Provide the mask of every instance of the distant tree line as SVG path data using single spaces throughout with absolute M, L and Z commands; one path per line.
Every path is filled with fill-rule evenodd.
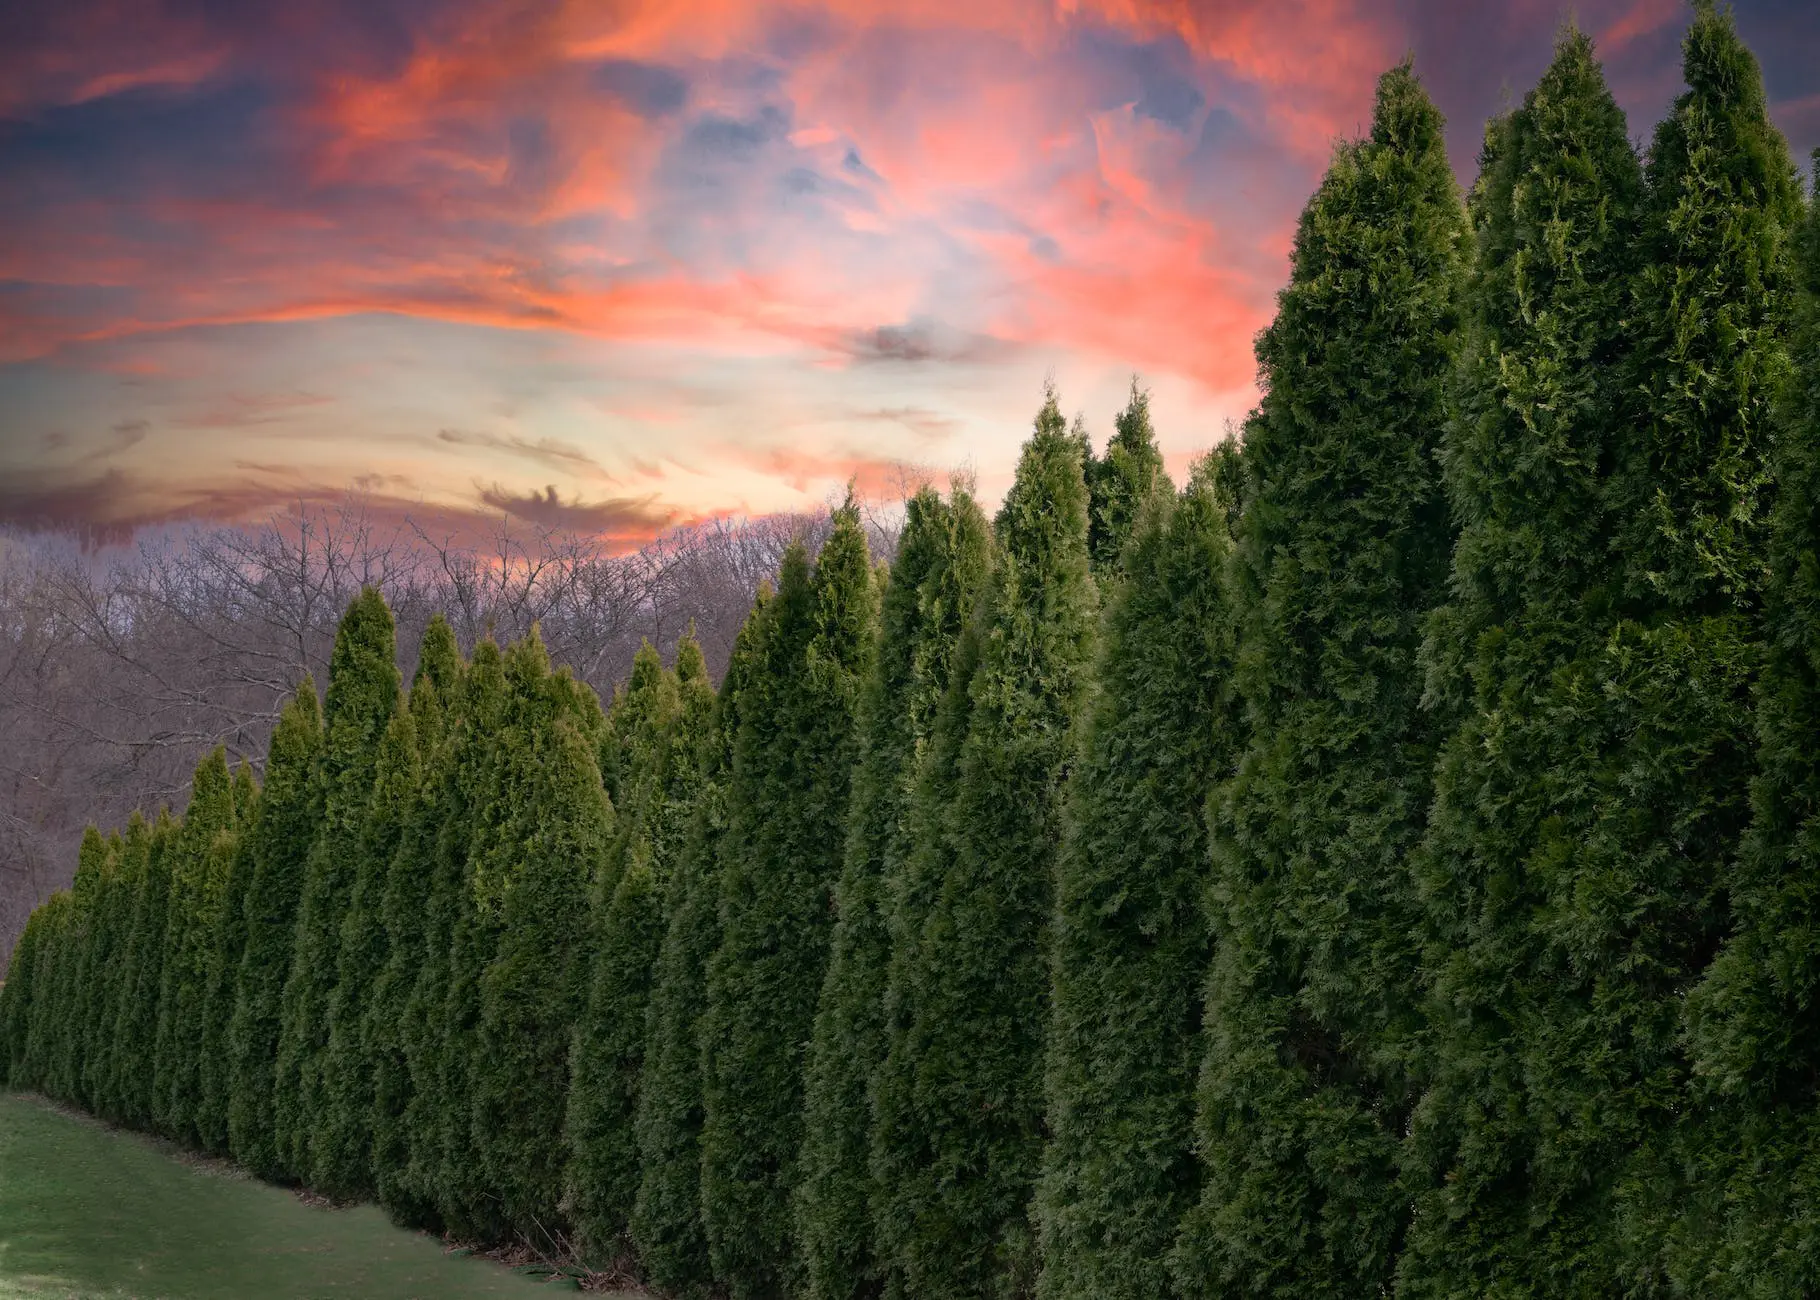
M 791 544 L 736 635 L 718 691 L 690 635 L 667 664 L 647 645 L 605 707 L 529 630 L 503 650 L 430 619 L 406 691 L 390 611 L 369 588 L 340 621 L 323 705 L 306 679 L 274 728 L 261 786 L 217 750 L 199 768 L 187 813 L 84 836 L 74 885 L 34 912 L 0 998 L 0 1077 L 339 1197 L 375 1197 L 399 1222 L 629 1266 L 666 1293 L 845 1300 L 1673 1296 L 1800 1297 L 1820 1293 L 1820 205 L 1809 204 L 1730 17 L 1699 3 L 1684 44 L 1686 88 L 1640 158 L 1585 36 L 1569 29 L 1538 86 L 1488 127 L 1478 180 L 1463 202 L 1447 165 L 1440 117 L 1406 63 L 1383 75 L 1368 135 L 1342 145 L 1302 217 L 1276 319 L 1257 341 L 1264 396 L 1243 433 L 1170 486 L 1137 385 L 1103 456 L 1048 392 L 1001 510 L 989 522 L 964 485 L 911 496 L 889 570 L 874 563 L 855 507 L 835 510 L 818 551 Z

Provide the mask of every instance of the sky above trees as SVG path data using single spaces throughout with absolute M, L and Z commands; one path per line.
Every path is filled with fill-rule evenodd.
M 712 514 L 804 508 L 856 478 L 862 492 L 890 491 L 902 465 L 973 466 L 989 503 L 1008 487 L 1032 396 L 1051 373 L 1103 442 L 1134 369 L 1149 383 L 1162 447 L 1175 473 L 1254 403 L 1252 343 L 1284 281 L 1296 214 L 1342 138 L 1367 123 L 1375 77 L 1407 51 L 1448 120 L 1448 156 L 1470 183 L 1485 121 L 1540 75 L 1564 10 L 1552 1 L 1300 0 L 773 4 L 487 0 L 311 0 L 287 6 L 216 5 L 199 0 L 26 0 L 0 15 L 0 522 L 73 524 L 115 531 L 190 515 L 230 521 L 360 490 L 378 510 L 512 516 L 636 543 L 667 526 Z M 1679 89 L 1679 0 L 1585 0 L 1576 10 L 1641 141 Z M 1773 115 L 1800 159 L 1820 141 L 1820 15 L 1807 0 L 1738 0 L 1737 28 L 1763 61 Z

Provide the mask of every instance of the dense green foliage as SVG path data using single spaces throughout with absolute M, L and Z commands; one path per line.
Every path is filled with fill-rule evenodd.
M 911 849 L 910 809 L 922 758 L 987 566 L 990 530 L 969 493 L 957 486 L 949 503 L 925 487 L 907 502 L 905 523 L 883 598 L 879 646 L 861 704 L 860 749 L 854 772 L 843 868 L 836 890 L 830 953 L 805 1067 L 804 1139 L 794 1210 L 808 1293 L 829 1300 L 865 1294 L 880 1276 L 870 1230 L 871 1079 L 885 1055 L 883 1000 L 892 941 L 886 919 L 885 882 L 898 876 Z
M 269 746 L 258 814 L 242 840 L 251 872 L 243 905 L 244 940 L 227 1039 L 229 1148 L 235 1159 L 264 1177 L 279 1177 L 285 1170 L 278 1157 L 273 1105 L 282 993 L 290 969 L 297 911 L 307 856 L 320 805 L 315 770 L 322 742 L 321 715 L 314 682 L 306 676 L 279 716 Z
M 1249 743 L 1210 800 L 1211 900 L 1216 947 L 1207 988 L 1206 1053 L 1197 1124 L 1207 1183 L 1177 1250 L 1183 1289 L 1303 1298 L 1372 1295 L 1388 1283 L 1407 1213 L 1396 1174 L 1401 1136 L 1414 1097 L 1406 1058 L 1417 1023 L 1417 908 L 1405 860 L 1424 823 L 1434 750 L 1416 658 L 1422 614 L 1441 596 L 1451 535 L 1435 462 L 1464 252 L 1465 217 L 1445 155 L 1440 116 L 1407 65 L 1381 79 L 1369 135 L 1343 147 L 1302 217 L 1276 319 L 1257 342 L 1266 396 L 1244 439 L 1246 498 L 1237 528 L 1232 597 L 1239 638 L 1235 681 Z
M 1016 1295 L 1031 1283 L 1037 1263 L 1030 1208 L 1043 1137 L 1042 1049 L 1049 1014 L 1045 938 L 1051 903 L 1051 868 L 1061 838 L 1063 791 L 1073 747 L 1072 721 L 1086 693 L 1096 598 L 1088 567 L 1088 504 L 1079 444 L 1068 433 L 1051 389 L 1020 460 L 1017 476 L 994 524 L 999 553 L 979 611 L 977 660 L 967 686 L 964 732 L 955 755 L 952 795 L 925 823 L 945 845 L 940 881 L 929 880 L 929 900 L 901 986 L 903 1031 L 890 1045 L 886 1066 L 909 1123 L 899 1123 L 882 1160 L 891 1227 L 889 1262 L 914 1295 Z
M 281 710 L 260 775 L 207 755 L 184 813 L 84 835 L 72 884 L 33 913 L 0 990 L 0 1078 L 337 1197 L 372 1196 L 406 1224 L 641 1275 L 665 1294 L 837 1300 L 1134 1300 L 1172 1296 L 1798 1297 L 1820 1293 L 1820 903 L 1820 236 L 1731 19 L 1699 0 L 1684 44 L 1687 87 L 1640 160 L 1586 37 L 1569 28 L 1538 86 L 1487 128 L 1479 179 L 1462 205 L 1433 108 L 1407 64 L 1382 77 L 1369 134 L 1341 145 L 1302 217 L 1275 322 L 1258 338 L 1262 401 L 1174 494 L 1138 383 L 1102 456 L 1048 393 L 996 521 L 963 489 L 911 497 L 890 567 L 875 564 L 856 505 L 839 508 L 818 554 L 800 539 L 758 593 L 717 694 L 691 635 L 671 669 L 646 645 L 608 708 L 549 659 L 538 634 L 463 658 L 446 621 L 431 620 L 405 696 L 385 602 L 363 591 L 338 630 L 324 707 L 307 678 Z
M 1231 696 L 1232 628 L 1220 579 L 1230 554 L 1237 456 L 1230 446 L 1199 464 L 1178 500 L 1160 483 L 1124 556 L 1124 575 L 1104 615 L 1095 695 L 1084 716 L 1079 765 L 1070 795 L 1066 835 L 1057 867 L 1046 1093 L 1050 1129 L 1038 1204 L 1043 1263 L 1039 1295 L 1074 1300 L 1163 1297 L 1172 1291 L 1165 1260 L 1177 1225 L 1198 1194 L 1200 1177 L 1191 1142 L 1195 1080 L 1201 1063 L 1202 988 L 1212 949 L 1200 897 L 1206 872 L 1205 800 L 1231 760 L 1239 733 Z
M 854 721 L 860 690 L 876 647 L 874 576 L 857 509 L 850 503 L 840 509 L 812 572 L 800 545 L 785 555 L 776 597 L 767 605 L 764 656 L 758 679 L 742 691 L 727 797 L 727 830 L 720 872 L 720 944 L 708 966 L 708 999 L 704 1014 L 703 1213 L 715 1275 L 731 1284 L 735 1297 L 785 1294 L 794 1263 L 790 1207 L 802 1137 L 803 1059 L 825 973 L 833 888 L 839 872 L 856 740 Z

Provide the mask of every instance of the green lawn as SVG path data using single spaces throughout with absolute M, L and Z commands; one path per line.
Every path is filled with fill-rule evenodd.
M 307 1206 L 288 1192 L 230 1172 L 190 1165 L 150 1140 L 60 1112 L 33 1096 L 0 1093 L 0 1300 L 44 1300 L 51 1297 L 132 1297 L 136 1300 L 286 1300 L 323 1297 L 454 1300 L 550 1295 L 551 1287 L 487 1261 L 446 1254 L 436 1239 L 396 1228 L 372 1205 L 335 1210 Z

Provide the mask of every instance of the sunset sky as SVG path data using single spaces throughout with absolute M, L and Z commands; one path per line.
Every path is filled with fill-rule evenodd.
M 1339 138 L 1361 130 L 1377 74 L 1407 52 L 1447 116 L 1456 171 L 1469 184 L 1485 118 L 1539 75 L 1566 8 L 1551 0 L 1059 0 L 847 0 L 805 5 L 507 0 L 166 0 L 13 0 L 0 17 L 0 522 L 75 523 L 114 529 L 190 516 L 239 520 L 357 490 L 386 508 L 514 516 L 635 542 L 666 526 L 712 514 L 816 507 L 854 476 L 865 493 L 885 493 L 901 464 L 973 468 L 986 498 L 1002 492 L 1048 374 L 1102 442 L 1133 370 L 1150 386 L 1161 441 L 1176 472 L 1254 401 L 1251 341 L 1284 278 L 1294 220 Z M 1576 6 L 1641 141 L 1679 88 L 1680 0 L 1585 0 Z M 1763 61 L 1776 118 L 1801 160 L 1820 142 L 1820 5 L 1811 0 L 1737 0 L 1737 25 Z

